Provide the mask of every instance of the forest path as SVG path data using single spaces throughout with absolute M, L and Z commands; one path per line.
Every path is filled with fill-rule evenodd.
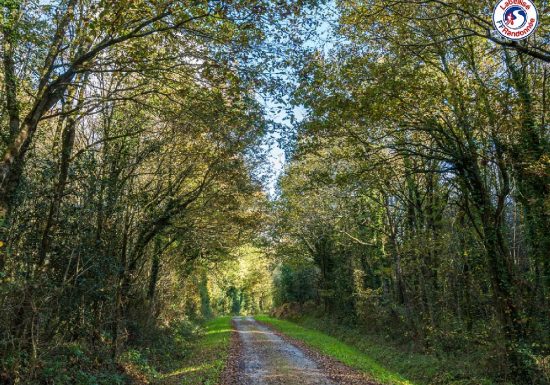
M 233 323 L 241 343 L 239 377 L 243 384 L 250 385 L 273 385 L 277 384 L 308 385 L 336 385 L 336 383 L 330 380 L 318 364 L 313 360 L 302 350 L 282 338 L 269 328 L 259 323 L 252 317 L 235 317 Z
M 222 377 L 222 385 L 367 385 L 374 385 L 365 373 L 360 373 L 329 357 L 311 349 L 303 343 L 290 338 L 257 321 L 252 317 L 234 317 L 233 321 L 234 333 L 229 361 L 225 373 Z

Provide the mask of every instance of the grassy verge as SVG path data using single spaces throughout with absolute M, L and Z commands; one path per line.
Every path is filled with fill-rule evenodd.
M 232 328 L 230 317 L 219 317 L 206 323 L 198 338 L 194 340 L 183 360 L 176 363 L 172 363 L 159 371 L 157 379 L 153 384 L 166 385 L 196 385 L 200 384 L 205 385 L 213 385 L 217 384 L 221 373 L 224 368 L 228 353 Z
M 387 346 L 364 335 L 355 330 L 331 325 L 329 334 L 334 334 L 337 338 L 319 331 L 327 328 L 327 321 L 310 318 L 306 318 L 299 321 L 302 325 L 265 316 L 258 316 L 257 319 L 272 326 L 277 330 L 293 338 L 304 342 L 311 347 L 352 367 L 366 373 L 376 382 L 381 384 L 412 385 L 433 385 L 437 384 L 454 385 L 491 385 L 489 381 L 476 377 L 465 368 L 461 368 L 461 363 L 452 363 L 433 356 L 404 352 L 392 346 Z

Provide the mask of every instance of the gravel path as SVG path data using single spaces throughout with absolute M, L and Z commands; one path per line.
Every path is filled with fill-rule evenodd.
M 337 385 L 337 383 L 330 380 L 321 367 L 301 349 L 286 341 L 267 327 L 258 323 L 251 317 L 235 317 L 234 324 L 240 343 L 239 362 L 236 376 L 237 383 L 244 385 L 273 385 L 277 384 L 300 385 Z

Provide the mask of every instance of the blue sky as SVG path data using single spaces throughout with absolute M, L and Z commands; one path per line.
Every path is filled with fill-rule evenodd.
M 269 135 L 265 141 L 264 149 L 268 150 L 267 180 L 265 185 L 266 191 L 271 199 L 276 198 L 276 189 L 278 180 L 284 170 L 286 159 L 284 150 L 281 147 L 279 142 L 282 134 L 294 131 L 293 130 L 291 118 L 285 108 L 278 112 L 274 112 L 276 106 L 273 101 L 269 100 L 264 103 L 266 112 L 267 119 L 281 125 L 285 126 L 284 133 L 279 132 L 275 132 Z M 305 115 L 305 109 L 297 107 L 292 111 L 294 121 L 298 122 L 302 121 Z

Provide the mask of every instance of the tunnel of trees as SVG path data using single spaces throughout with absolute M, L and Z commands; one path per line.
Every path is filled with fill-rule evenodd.
M 297 303 L 302 312 L 385 335 L 423 352 L 481 353 L 483 366 L 498 383 L 548 384 L 550 348 L 550 51 L 549 2 L 539 1 L 541 23 L 536 34 L 521 43 L 495 37 L 490 19 L 493 3 L 456 0 L 227 1 L 121 0 L 6 0 L 1 2 L 2 61 L 0 103 L 0 383 L 39 384 L 67 348 L 77 343 L 102 362 L 111 362 L 151 329 L 166 327 L 176 320 L 201 320 L 215 315 L 264 313 L 288 303 Z M 270 147 L 278 139 L 287 159 L 275 188 L 268 188 Z M 267 110 L 278 108 L 302 116 L 281 123 Z

